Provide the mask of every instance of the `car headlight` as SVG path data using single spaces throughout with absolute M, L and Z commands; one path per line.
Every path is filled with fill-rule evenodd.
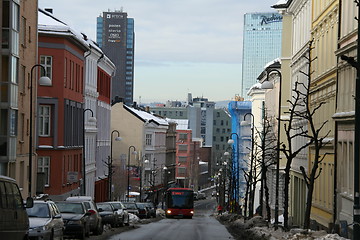
M 67 224 L 72 225 L 82 225 L 82 224 L 81 220 L 69 220 Z
M 171 214 L 171 210 L 167 210 L 167 213 L 170 214 Z

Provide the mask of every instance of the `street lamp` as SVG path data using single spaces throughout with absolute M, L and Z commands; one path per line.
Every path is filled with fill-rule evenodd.
M 85 157 L 86 153 L 85 145 L 86 147 L 85 130 L 85 115 L 86 111 L 90 111 L 91 113 L 91 117 L 89 117 L 88 122 L 95 122 L 97 121 L 92 110 L 88 108 L 83 110 L 83 157 L 82 170 L 83 178 L 82 195 L 86 195 L 86 155 Z
M 44 71 L 44 76 L 40 77 L 38 81 L 40 85 L 44 85 L 49 86 L 51 85 L 51 81 L 49 77 L 46 76 L 46 71 L 45 67 L 39 64 L 35 64 L 31 69 L 30 84 L 29 89 L 30 87 L 30 107 L 29 128 L 29 171 L 28 175 L 29 179 L 28 184 L 28 194 L 30 198 L 32 195 L 32 157 L 33 153 L 32 152 L 33 148 L 32 144 L 33 140 L 33 132 L 32 134 L 33 126 L 32 128 L 33 122 L 33 90 L 33 70 L 37 67 L 41 67 Z
M 129 196 L 130 184 L 130 160 L 131 156 L 130 153 L 130 149 L 133 148 L 133 152 L 131 153 L 136 154 L 136 151 L 135 146 L 129 146 L 128 151 L 128 159 L 127 174 L 127 200 L 129 200 Z
M 281 98 L 282 92 L 281 94 L 282 86 L 282 75 L 280 71 L 276 69 L 268 69 L 267 72 L 266 81 L 262 83 L 261 88 L 264 89 L 273 89 L 273 84 L 269 81 L 269 77 L 270 73 L 275 72 L 279 75 L 279 86 L 278 107 L 278 120 L 277 129 L 278 133 L 277 140 L 277 151 L 276 172 L 276 177 L 275 204 L 275 214 L 274 212 L 275 218 L 275 225 L 276 227 L 279 223 L 278 219 L 279 215 L 279 174 L 280 168 L 279 170 L 280 164 L 279 166 L 280 158 L 280 128 L 281 108 Z
M 228 144 L 232 144 L 233 146 L 233 151 L 232 170 L 232 200 L 235 200 L 235 203 L 238 203 L 239 197 L 239 135 L 236 133 L 231 133 L 230 137 L 228 141 Z M 236 143 L 232 137 L 234 134 L 236 137 Z M 236 146 L 236 152 L 235 149 L 235 148 L 234 143 Z M 237 209 L 231 209 L 234 210 L 239 210 Z M 236 154 L 236 157 L 234 153 L 234 151 Z
M 142 202 L 142 179 L 143 165 L 144 163 L 147 164 L 150 162 L 148 161 L 150 160 L 146 159 L 146 155 L 143 155 L 141 159 L 141 162 L 139 164 L 139 171 L 140 179 L 139 177 L 140 183 L 139 190 L 140 198 L 140 202 Z M 145 158 L 145 160 L 142 159 Z
M 114 139 L 113 134 L 116 133 L 117 133 L 117 137 L 115 137 L 115 141 L 121 141 L 122 139 L 118 130 L 113 130 L 111 133 L 110 151 L 110 162 L 108 167 L 109 187 L 109 200 L 112 201 L 112 185 L 113 167 L 113 150 L 112 152 L 113 146 L 113 141 Z
M 249 198 L 249 194 L 251 197 L 252 193 L 252 189 L 251 187 L 253 180 L 253 174 L 252 176 L 253 171 L 254 153 L 254 115 L 251 113 L 246 113 L 244 116 L 243 120 L 241 123 L 242 126 L 248 125 L 248 121 L 246 121 L 246 116 L 249 115 L 251 116 L 251 141 L 251 151 L 250 166 L 249 177 L 249 181 L 247 184 L 245 200 L 245 205 L 244 214 L 246 218 L 247 210 L 247 205 Z M 253 207 L 254 201 L 251 201 L 249 205 L 249 216 L 252 217 L 253 213 Z M 249 191 L 249 187 L 250 189 L 250 194 Z

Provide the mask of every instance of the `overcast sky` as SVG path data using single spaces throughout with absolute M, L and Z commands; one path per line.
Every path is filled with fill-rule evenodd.
M 128 17 L 135 19 L 135 80 L 134 101 L 145 103 L 156 101 L 176 100 L 185 101 L 188 92 L 192 93 L 194 97 L 205 97 L 212 101 L 231 100 L 235 95 L 240 93 L 242 46 L 243 20 L 243 14 L 253 12 L 271 12 L 275 11 L 270 6 L 275 4 L 279 0 L 126 0 L 39 0 L 39 8 L 52 8 L 55 16 L 67 23 L 75 29 L 83 32 L 96 41 L 96 18 L 104 11 L 122 10 L 128 13 Z

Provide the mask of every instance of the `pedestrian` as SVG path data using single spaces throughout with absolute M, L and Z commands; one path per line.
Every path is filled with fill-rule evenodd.
M 222 215 L 223 208 L 221 204 L 219 204 L 217 208 L 218 214 L 221 215 Z

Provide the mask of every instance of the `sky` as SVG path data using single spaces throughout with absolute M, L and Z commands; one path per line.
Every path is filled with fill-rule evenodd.
M 279 0 L 139 0 L 39 0 L 39 8 L 52 8 L 54 15 L 78 31 L 84 32 L 87 36 L 96 41 L 96 18 L 104 11 L 122 10 L 127 13 L 129 18 L 134 18 L 135 24 L 135 36 L 134 101 L 139 103 L 162 102 L 170 100 L 186 101 L 187 93 L 191 92 L 193 97 L 204 97 L 212 101 L 234 100 L 236 94 L 240 94 L 241 78 L 243 19 L 244 13 L 261 12 L 275 12 L 271 7 Z

